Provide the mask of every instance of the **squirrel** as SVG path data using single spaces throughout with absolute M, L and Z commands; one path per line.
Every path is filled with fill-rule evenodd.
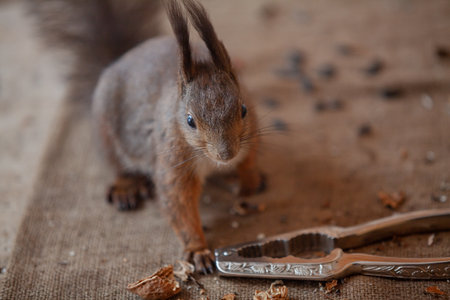
M 157 4 L 153 1 L 131 1 L 127 10 L 118 9 L 119 1 L 87 1 L 90 10 L 84 10 L 83 19 L 90 17 L 95 19 L 84 23 L 88 34 L 99 32 L 113 38 L 84 38 L 77 53 L 80 63 L 96 42 L 98 59 L 91 57 L 84 65 L 87 71 L 95 68 L 87 78 L 82 92 L 76 82 L 71 86 L 76 95 L 91 96 L 93 122 L 106 155 L 116 172 L 117 178 L 107 192 L 107 200 L 123 210 L 136 208 L 138 201 L 150 196 L 154 190 L 162 209 L 183 245 L 186 259 L 194 264 L 196 272 L 212 274 L 214 267 L 212 253 L 208 248 L 202 227 L 199 212 L 199 200 L 206 177 L 215 172 L 237 170 L 240 182 L 239 195 L 246 196 L 262 191 L 264 187 L 264 179 L 257 166 L 258 134 L 258 124 L 251 100 L 242 89 L 224 44 L 219 40 L 204 8 L 197 0 L 168 0 L 164 2 L 171 27 L 175 36 L 157 36 L 152 32 L 146 32 L 149 39 L 139 44 L 141 37 L 134 32 L 129 37 L 123 28 L 136 29 L 139 22 L 148 25 L 147 13 L 154 16 Z M 39 7 L 45 34 L 57 38 L 66 47 L 79 38 L 61 34 L 62 26 L 56 29 L 47 24 L 42 16 L 52 14 Z M 104 58 L 101 51 L 111 51 L 108 47 L 116 47 L 126 39 L 132 47 L 128 49 L 122 48 Z M 191 46 L 188 23 L 197 31 L 202 42 Z M 57 3 L 80 7 L 87 2 L 65 0 Z M 110 17 L 121 13 L 128 13 L 128 17 L 121 20 L 134 23 L 115 23 L 119 18 Z M 56 0 L 40 0 L 41 4 Z

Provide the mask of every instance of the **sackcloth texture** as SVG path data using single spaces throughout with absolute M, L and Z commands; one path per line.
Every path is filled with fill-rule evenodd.
M 349 226 L 401 212 L 433 208 L 450 208 L 450 201 L 441 203 L 431 199 L 431 193 L 440 193 L 441 182 L 450 180 L 450 85 L 450 69 L 448 65 L 442 66 L 424 54 L 406 66 L 404 60 L 390 66 L 396 71 L 374 81 L 355 79 L 350 71 L 343 71 L 345 80 L 329 86 L 325 92 L 343 97 L 346 106 L 340 111 L 318 113 L 313 111 L 313 101 L 301 98 L 298 85 L 260 74 L 265 70 L 274 68 L 283 63 L 268 44 L 268 62 L 253 61 L 242 75 L 256 101 L 262 126 L 273 125 L 278 129 L 263 137 L 259 163 L 268 180 L 268 188 L 264 193 L 247 199 L 251 203 L 267 205 L 263 212 L 246 216 L 232 216 L 229 211 L 236 197 L 215 180 L 207 183 L 199 205 L 207 239 L 211 248 L 252 240 L 262 233 L 267 236 L 298 229 L 322 225 Z M 126 290 L 127 284 L 149 275 L 164 265 L 173 264 L 182 256 L 181 246 L 155 200 L 147 201 L 136 211 L 121 213 L 105 202 L 105 190 L 113 179 L 111 171 L 99 153 L 89 114 L 83 104 L 67 101 L 49 143 L 38 181 L 22 222 L 6 275 L 0 286 L 0 299 L 140 299 Z M 355 275 L 342 280 L 339 294 L 333 293 L 326 295 L 320 290 L 318 282 L 285 280 L 290 299 L 433 299 L 424 293 L 426 287 L 435 285 L 450 294 L 448 281 L 401 280 Z M 418 234 L 377 243 L 354 251 L 382 255 L 409 257 L 435 257 L 450 256 L 450 232 L 436 233 L 432 246 L 428 244 L 430 234 Z M 442 1 L 432 8 L 413 0 L 409 12 L 415 16 L 428 16 L 428 21 L 414 27 L 415 34 L 410 34 L 406 25 L 391 30 L 399 35 L 405 34 L 408 45 L 416 45 L 429 55 L 434 36 L 444 35 L 442 28 L 449 25 L 448 13 L 439 14 L 439 10 L 448 11 L 448 4 Z M 217 274 L 199 277 L 210 299 L 220 299 L 225 294 L 236 293 L 239 299 L 252 299 L 253 291 L 267 289 L 272 281 L 263 279 L 220 278 Z M 407 196 L 406 201 L 395 211 L 383 206 L 377 197 L 379 190 L 390 192 L 403 190 Z M 399 99 L 384 101 L 377 93 L 379 85 L 394 84 L 403 88 L 404 93 Z M 200 299 L 199 289 L 193 284 L 183 286 L 183 291 L 175 299 Z M 395 43 L 376 49 L 386 57 L 402 58 L 404 53 L 396 52 Z M 357 127 L 366 121 L 374 128 L 371 136 L 358 138 Z M 434 100 L 432 109 L 424 108 L 420 100 L 424 92 Z M 280 106 L 265 106 L 266 95 L 276 96 Z M 425 158 L 428 151 L 434 152 L 434 161 L 427 162 Z M 305 42 L 307 50 L 313 53 L 314 47 Z M 314 41 L 317 36 L 306 36 L 305 41 Z M 360 30 L 374 25 L 370 20 Z

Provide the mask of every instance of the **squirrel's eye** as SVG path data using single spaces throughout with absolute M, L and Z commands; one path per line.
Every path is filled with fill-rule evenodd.
M 190 127 L 195 129 L 196 127 L 196 125 L 194 119 L 191 115 L 188 115 L 187 118 L 187 123 Z
M 247 109 L 245 105 L 242 105 L 241 111 L 241 115 L 243 119 L 245 117 L 247 113 Z

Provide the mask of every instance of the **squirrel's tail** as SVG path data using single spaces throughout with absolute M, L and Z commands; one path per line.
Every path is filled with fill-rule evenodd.
M 69 97 L 76 100 L 90 100 L 94 88 L 101 71 L 109 64 L 137 44 L 157 34 L 158 30 L 156 17 L 158 13 L 159 1 L 155 0 L 30 0 L 28 3 L 32 14 L 37 17 L 38 27 L 42 35 L 50 46 L 57 46 L 69 50 L 74 56 L 75 60 L 70 74 Z

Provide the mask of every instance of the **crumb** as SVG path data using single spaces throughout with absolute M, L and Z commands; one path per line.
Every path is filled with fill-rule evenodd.
M 181 290 L 179 283 L 175 280 L 173 271 L 173 267 L 174 266 L 170 265 L 160 269 L 155 273 L 134 283 L 129 284 L 127 287 L 128 290 L 133 293 L 138 295 L 142 298 L 146 300 L 155 300 L 160 299 L 162 300 L 167 299 L 179 293 Z
M 372 133 L 372 128 L 370 124 L 363 124 L 359 126 L 358 131 L 358 136 L 362 137 L 366 136 L 370 136 Z
M 378 59 L 374 59 L 364 70 L 364 71 L 367 75 L 372 76 L 376 75 L 382 70 L 384 66 L 382 61 Z
M 230 294 L 225 295 L 220 299 L 223 300 L 235 300 L 236 296 L 234 293 L 232 293 Z
M 177 261 L 177 262 L 181 269 L 173 272 L 175 276 L 181 280 L 183 282 L 184 282 L 188 281 L 194 272 L 195 270 L 195 266 L 190 263 L 186 261 L 179 261 L 181 260 Z
M 442 46 L 438 46 L 435 50 L 435 55 L 440 59 L 446 59 L 450 57 L 450 50 Z
M 339 285 L 337 280 L 333 280 L 331 281 L 326 283 L 325 286 L 325 294 L 333 293 L 334 292 L 338 292 L 339 290 Z
M 434 233 L 432 234 L 428 237 L 427 244 L 428 246 L 432 246 L 434 242 L 435 238 L 435 234 Z
M 397 98 L 402 96 L 404 92 L 403 91 L 402 89 L 393 87 L 386 87 L 380 90 L 380 96 L 385 99 L 387 100 Z
M 434 105 L 434 102 L 430 95 L 426 94 L 423 94 L 421 97 L 421 103 L 424 108 L 428 110 L 432 110 Z
M 326 79 L 330 79 L 335 76 L 336 72 L 336 71 L 335 67 L 331 64 L 323 64 L 317 71 L 319 76 Z
M 390 208 L 395 209 L 399 207 L 406 199 L 406 197 L 405 193 L 401 191 L 397 192 L 392 192 L 394 193 L 389 194 L 383 191 L 379 191 L 378 193 L 378 197 L 381 201 L 384 206 Z
M 436 157 L 435 158 L 435 153 L 432 151 L 428 151 L 425 156 L 425 162 L 429 164 L 430 164 L 434 162 Z
M 237 221 L 233 221 L 231 222 L 231 226 L 234 230 L 235 229 L 239 228 L 239 223 Z
M 265 238 L 267 236 L 263 233 L 259 233 L 257 236 L 257 240 L 261 240 Z
M 446 295 L 446 293 L 438 288 L 437 286 L 430 286 L 425 289 L 425 293 L 437 296 L 444 295 Z
M 259 204 L 257 205 L 249 203 L 245 201 L 236 201 L 231 209 L 231 214 L 242 216 L 245 216 L 250 214 L 264 211 L 266 209 L 266 205 L 264 204 Z
M 278 281 L 273 282 L 270 287 L 267 291 L 262 291 L 256 290 L 254 296 L 253 295 L 253 300 L 267 300 L 271 299 L 286 300 L 288 299 L 288 290 L 281 280 L 276 280 Z

